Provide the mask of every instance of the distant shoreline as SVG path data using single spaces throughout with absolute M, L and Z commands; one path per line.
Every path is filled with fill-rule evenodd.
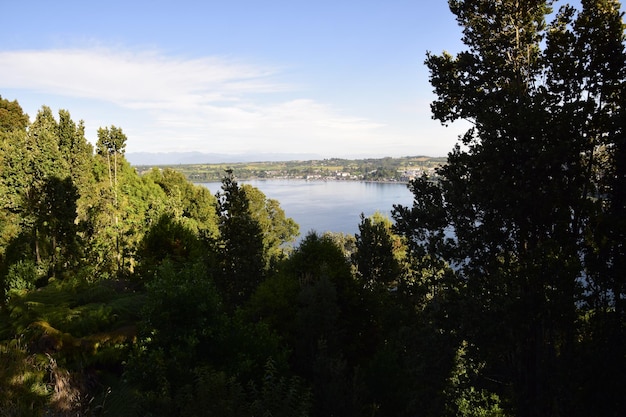
M 321 182 L 356 182 L 378 184 L 393 184 L 408 185 L 410 182 L 410 180 L 405 181 L 389 180 L 374 180 L 352 179 L 319 178 L 314 179 L 300 178 L 295 177 L 285 178 L 274 177 L 272 178 L 259 178 L 255 177 L 239 178 L 239 177 L 235 179 L 242 182 L 249 181 L 291 181 L 296 180 L 300 181 Z M 216 183 L 221 181 L 218 180 L 214 181 L 192 181 L 197 184 L 210 183 Z
M 425 174 L 434 176 L 436 168 L 446 163 L 447 157 L 438 157 L 414 156 L 410 157 L 347 160 L 338 158 L 306 161 L 250 162 L 209 164 L 145 165 L 133 165 L 140 174 L 155 169 L 171 169 L 182 173 L 191 181 L 196 183 L 221 181 L 224 176 L 225 170 L 232 170 L 236 178 L 242 181 L 256 179 L 260 180 L 271 179 L 295 179 L 337 181 L 361 181 L 381 183 L 407 183 L 412 179 Z

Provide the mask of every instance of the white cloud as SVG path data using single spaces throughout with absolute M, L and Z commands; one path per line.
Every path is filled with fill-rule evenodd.
M 117 52 L 109 49 L 66 49 L 60 50 L 0 52 L 0 72 L 3 84 L 16 88 L 36 89 L 48 93 L 110 101 L 122 106 L 135 108 L 177 105 L 181 106 L 198 105 L 208 102 L 235 99 L 241 94 L 283 91 L 286 87 L 269 81 L 275 69 L 242 64 L 215 57 L 185 60 L 152 53 Z
M 105 119 L 118 118 L 104 123 L 121 126 L 129 137 L 128 151 L 159 151 L 190 150 L 226 153 L 252 152 L 317 153 L 335 156 L 381 153 L 387 155 L 384 150 L 387 144 L 407 149 L 413 144 L 415 133 L 400 133 L 401 129 L 390 129 L 382 123 L 351 115 L 330 105 L 300 95 L 294 85 L 278 79 L 282 76 L 279 68 L 252 64 L 219 57 L 188 59 L 169 56 L 155 52 L 133 52 L 99 48 L 95 49 L 74 49 L 11 51 L 0 52 L 0 87 L 40 94 L 46 97 L 58 97 L 61 104 L 69 98 L 91 117 L 84 117 L 88 134 L 95 131 Z M 98 115 L 99 108 L 106 108 L 106 117 Z M 37 106 L 45 104 L 57 109 L 56 103 L 42 102 Z M 393 153 L 411 154 L 408 150 Z M 75 108 L 66 108 L 74 114 Z

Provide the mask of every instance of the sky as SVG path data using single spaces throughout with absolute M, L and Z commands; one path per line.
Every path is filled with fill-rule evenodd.
M 466 126 L 461 123 L 445 127 L 432 119 L 429 104 L 434 98 L 424 63 L 427 52 L 461 51 L 461 32 L 444 0 L 323 0 L 117 1 L 22 1 L 0 0 L 0 94 L 4 99 L 17 100 L 32 120 L 43 104 L 50 107 L 56 115 L 61 108 L 69 111 L 75 121 L 84 120 L 87 138 L 95 144 L 97 128 L 114 125 L 122 128 L 127 137 L 127 152 L 197 152 L 235 155 L 249 153 L 297 154 L 350 158 L 419 155 L 446 156 Z

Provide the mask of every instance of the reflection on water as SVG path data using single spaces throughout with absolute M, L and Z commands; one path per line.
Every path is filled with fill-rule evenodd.
M 314 230 L 320 233 L 327 231 L 339 232 L 352 234 L 357 233 L 361 213 L 368 217 L 378 211 L 386 213 L 389 217 L 394 204 L 399 204 L 407 206 L 412 204 L 412 195 L 405 184 L 391 183 L 380 183 L 349 181 L 318 181 L 296 180 L 252 180 L 239 182 L 249 184 L 259 189 L 269 198 L 278 200 L 286 215 L 294 219 L 300 226 L 301 235 L 305 235 L 309 230 Z M 220 189 L 222 183 L 216 182 L 202 184 L 214 194 Z

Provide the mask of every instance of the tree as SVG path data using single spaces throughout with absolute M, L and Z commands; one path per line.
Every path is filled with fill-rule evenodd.
M 77 228 L 76 224 L 78 191 L 70 178 L 60 179 L 56 177 L 51 177 L 46 179 L 41 190 L 41 196 L 38 200 L 35 216 L 36 249 L 37 257 L 40 258 L 40 242 L 44 241 L 49 247 L 49 255 L 51 259 L 51 269 L 55 272 L 61 272 L 60 266 L 68 267 L 70 260 L 75 260 L 79 258 L 79 247 L 77 239 Z
M 29 118 L 27 114 L 23 112 L 23 110 L 17 101 L 18 100 L 9 101 L 0 95 L 0 133 L 9 132 L 15 130 L 25 131 L 29 123 Z
M 295 320 L 293 327 L 296 332 L 288 339 L 293 340 L 293 369 L 313 384 L 314 403 L 313 407 L 315 415 L 357 415 L 360 404 L 356 404 L 355 382 L 358 378 L 354 373 L 354 365 L 360 357 L 354 352 L 363 349 L 368 341 L 360 340 L 363 314 L 358 305 L 359 298 L 356 286 L 350 270 L 350 266 L 341 249 L 330 236 L 320 236 L 310 231 L 283 266 L 292 280 L 298 280 L 300 287 L 297 299 L 292 301 L 297 305 L 294 317 L 284 319 Z
M 592 228 L 604 195 L 596 178 L 603 171 L 598 157 L 604 149 L 610 149 L 609 172 L 617 167 L 623 139 L 622 104 L 624 83 L 623 30 L 617 1 L 583 1 L 579 16 L 570 8 L 564 8 L 550 27 L 545 22 L 552 2 L 534 0 L 508 1 L 467 0 L 450 2 L 450 9 L 463 29 L 463 41 L 469 48 L 455 56 L 428 54 L 426 61 L 437 98 L 431 105 L 434 118 L 445 124 L 462 118 L 473 124 L 449 156 L 447 164 L 437 171 L 441 181 L 434 183 L 423 177 L 411 183 L 416 202 L 411 209 L 398 208 L 394 215 L 412 250 L 453 265 L 457 282 L 452 291 L 460 291 L 463 309 L 457 330 L 468 343 L 468 352 L 483 368 L 473 383 L 508 397 L 520 416 L 557 414 L 562 410 L 575 411 L 572 400 L 576 389 L 564 375 L 571 370 L 577 322 L 588 267 L 581 258 L 587 247 L 605 239 Z
M 380 213 L 375 213 L 372 217 L 365 218 L 361 213 L 361 222 L 359 226 L 359 232 L 356 236 L 356 252 L 351 256 L 357 268 L 358 275 L 365 287 L 388 290 L 391 285 L 397 285 L 402 273 L 401 259 L 403 255 L 403 247 L 400 237 L 393 234 L 391 221 Z
M 122 249 L 120 241 L 119 220 L 118 210 L 119 210 L 118 173 L 118 155 L 123 155 L 124 153 L 127 139 L 121 128 L 111 126 L 111 128 L 98 128 L 98 140 L 96 144 L 96 150 L 99 155 L 106 155 L 109 178 L 109 184 L 113 197 L 113 212 L 112 219 L 115 232 L 115 249 L 117 257 L 118 271 L 122 270 Z M 113 156 L 113 173 L 111 166 L 111 156 Z
M 129 378 L 139 389 L 148 409 L 156 415 L 172 415 L 174 411 L 174 399 L 178 391 L 193 380 L 193 370 L 200 366 L 208 359 L 212 359 L 208 352 L 214 353 L 226 322 L 220 308 L 219 298 L 201 263 L 189 264 L 177 268 L 171 261 L 166 259 L 158 268 L 153 280 L 148 283 L 145 303 L 142 310 L 139 325 L 138 349 L 131 359 L 127 371 Z
M 49 237 L 43 229 L 50 224 L 41 215 L 49 210 L 42 210 L 49 202 L 52 195 L 57 193 L 58 187 L 52 186 L 53 178 L 60 180 L 68 176 L 69 171 L 67 162 L 61 155 L 57 133 L 57 123 L 49 107 L 43 106 L 26 132 L 20 129 L 4 133 L 2 137 L 2 159 L 8 168 L 0 173 L 0 190 L 3 208 L 8 211 L 8 216 L 16 224 L 6 236 L 7 241 L 20 235 L 29 239 L 32 252 L 32 259 L 45 271 L 45 265 L 53 254 L 46 249 L 45 254 L 40 251 Z M 71 212 L 76 200 L 72 196 L 68 196 L 67 206 Z
M 96 144 L 97 153 L 101 155 L 106 155 L 109 172 L 109 179 L 111 188 L 114 192 L 115 206 L 117 206 L 117 175 L 118 163 L 117 161 L 118 155 L 124 155 L 127 139 L 121 128 L 111 126 L 111 128 L 98 128 L 98 140 Z M 111 163 L 110 158 L 112 154 L 113 158 L 113 175 L 111 172 Z
M 31 168 L 29 160 L 30 154 L 27 147 L 27 131 L 12 131 L 5 133 L 0 133 L 0 163 L 3 168 L 0 173 L 0 255 L 4 254 L 6 246 L 20 233 L 22 221 L 24 197 L 23 193 L 32 183 L 32 178 L 29 174 Z
M 170 215 L 164 214 L 159 219 L 148 231 L 143 238 L 139 246 L 138 253 L 138 257 L 141 263 L 141 269 L 142 273 L 147 280 L 152 279 L 158 267 L 165 262 L 169 262 L 175 267 L 181 267 L 188 264 L 202 260 L 202 248 L 197 235 L 175 219 Z
M 155 182 L 165 192 L 165 198 L 161 199 L 164 205 L 162 209 L 173 215 L 176 219 L 185 223 L 190 229 L 199 234 L 215 238 L 218 234 L 217 225 L 218 221 L 216 211 L 217 200 L 206 187 L 193 184 L 181 173 L 168 168 L 161 170 L 155 168 L 141 177 L 145 180 Z
M 294 242 L 299 233 L 299 225 L 291 218 L 287 218 L 284 211 L 277 200 L 273 199 L 269 199 L 257 188 L 244 184 L 241 188 L 249 202 L 249 210 L 251 215 L 258 223 L 262 230 L 265 263 L 265 267 L 269 268 L 271 264 L 283 256 L 287 245 Z
M 576 404 L 581 416 L 596 413 L 608 415 L 626 407 L 623 397 L 615 388 L 617 384 L 606 381 L 622 381 L 626 372 L 626 363 L 621 346 L 626 343 L 626 329 L 624 325 L 626 317 L 626 278 L 622 272 L 626 267 L 626 251 L 623 243 L 626 239 L 626 140 L 624 114 L 626 63 L 624 24 L 619 2 L 611 0 L 582 1 L 582 10 L 577 14 L 572 8 L 563 8 L 553 26 L 547 45 L 554 55 L 549 61 L 550 72 L 555 78 L 570 81 L 553 82 L 549 87 L 563 96 L 563 125 L 571 129 L 575 135 L 582 137 L 586 145 L 582 154 L 585 175 L 589 182 L 584 184 L 583 193 L 589 197 L 588 219 L 581 217 L 579 221 L 584 229 L 584 247 L 582 251 L 584 263 L 584 309 L 581 313 L 582 332 L 585 336 L 577 347 L 575 368 L 602 370 L 606 377 L 595 383 L 590 383 L 589 372 L 578 375 L 577 384 L 593 401 L 581 401 Z
M 227 170 L 222 182 L 222 191 L 217 193 L 217 213 L 219 220 L 219 226 L 220 236 L 218 240 L 218 270 L 216 274 L 216 284 L 227 304 L 232 308 L 239 306 L 250 297 L 264 277 L 264 250 L 262 230 L 258 222 L 252 215 L 250 211 L 250 203 L 246 194 L 236 181 L 231 170 Z

